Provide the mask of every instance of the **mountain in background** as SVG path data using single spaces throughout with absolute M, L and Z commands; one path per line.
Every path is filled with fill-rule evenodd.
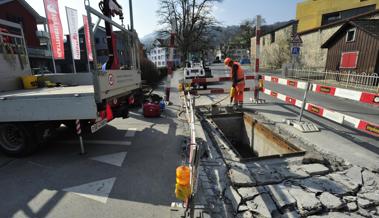
M 146 35 L 140 39 L 141 43 L 145 45 L 144 46 L 148 52 L 150 50 L 155 39 L 158 38 L 159 33 L 156 31 Z

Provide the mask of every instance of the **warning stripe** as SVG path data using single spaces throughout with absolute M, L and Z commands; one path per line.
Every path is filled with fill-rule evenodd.
M 308 111 L 314 114 L 328 119 L 338 123 L 352 127 L 365 132 L 371 135 L 379 137 L 379 125 L 370 122 L 346 115 L 342 113 L 334 111 L 318 105 L 310 103 L 306 103 L 305 108 Z M 301 108 L 303 103 L 301 100 L 288 96 L 282 94 L 265 88 L 263 91 L 264 93 L 273 97 L 284 101 L 290 104 Z
M 317 84 L 312 84 L 312 91 L 318 93 L 344 98 L 365 103 L 379 106 L 379 94 L 370 93 L 368 92 L 364 92 L 353 90 L 340 88 L 336 87 Z M 290 79 L 286 79 L 278 77 L 272 76 L 264 76 L 264 80 L 267 81 L 278 84 L 289 86 L 296 88 L 302 89 L 306 89 L 306 83 L 307 82 Z
M 230 88 L 211 88 L 213 89 L 201 90 L 191 90 L 190 93 L 194 95 L 198 95 L 215 94 L 229 94 L 230 92 Z M 249 91 L 252 89 L 248 88 L 245 88 L 244 91 Z
M 81 129 L 80 120 L 76 120 L 76 129 L 77 135 L 80 135 L 81 133 Z
M 186 79 L 185 82 L 188 83 L 202 83 L 219 82 L 230 81 L 233 79 L 230 77 L 217 77 L 213 78 L 202 78 Z M 245 80 L 254 80 L 255 76 L 251 75 L 247 76 L 245 76 Z

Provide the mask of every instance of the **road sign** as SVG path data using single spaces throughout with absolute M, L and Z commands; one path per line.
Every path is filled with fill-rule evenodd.
M 301 35 L 296 34 L 292 37 L 291 42 L 293 44 L 302 44 L 303 42 L 300 36 Z
M 300 47 L 292 47 L 292 55 L 299 55 L 300 53 Z

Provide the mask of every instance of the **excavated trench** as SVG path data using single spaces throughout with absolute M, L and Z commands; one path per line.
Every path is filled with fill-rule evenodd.
M 228 113 L 226 114 L 211 115 L 209 117 L 217 126 L 219 132 L 223 135 L 225 140 L 227 143 L 242 161 L 246 161 L 278 157 L 284 157 L 302 155 L 306 152 L 288 141 L 257 120 L 252 117 L 254 116 L 246 113 Z

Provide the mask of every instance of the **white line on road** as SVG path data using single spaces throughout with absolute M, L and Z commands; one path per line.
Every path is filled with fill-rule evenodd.
M 114 183 L 116 179 L 115 177 L 112 178 L 106 179 L 88 183 L 77 186 L 72 187 L 63 189 L 63 191 L 71 193 L 87 198 L 106 204 L 108 197 L 113 187 Z
M 93 157 L 89 159 L 94 160 L 105 163 L 120 167 L 121 167 L 125 159 L 127 152 L 119 152 L 117 153 L 109 154 Z

